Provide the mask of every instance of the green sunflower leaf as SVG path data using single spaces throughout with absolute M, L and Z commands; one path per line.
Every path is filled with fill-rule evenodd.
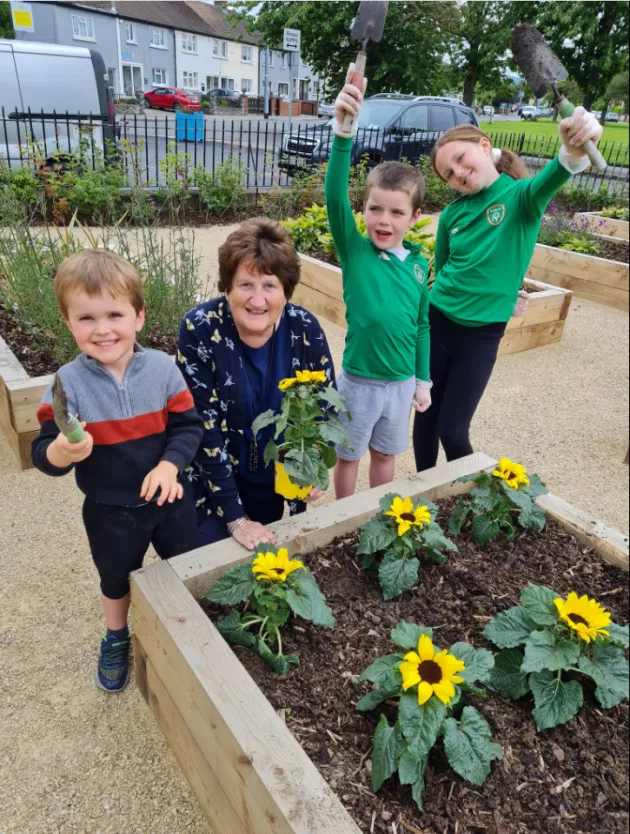
M 424 804 L 423 800 L 425 787 L 425 774 L 427 763 L 426 759 L 419 762 L 418 771 L 419 774 L 418 779 L 412 787 L 412 797 L 420 811 L 424 813 Z
M 487 722 L 479 712 L 472 707 L 468 706 L 463 710 L 460 722 L 451 717 L 445 722 L 444 743 L 445 752 L 450 765 L 458 774 L 475 785 L 481 785 L 489 775 L 492 761 L 503 758 L 501 747 L 497 744 L 491 741 L 491 729 Z
M 332 413 L 326 420 L 317 424 L 320 435 L 326 442 L 337 444 L 346 447 L 349 445 L 349 436 L 345 424 L 334 415 Z
M 629 626 L 620 626 L 613 623 L 605 629 L 609 632 L 611 641 L 617 644 L 621 645 L 625 648 L 630 648 L 630 641 Z
M 392 729 L 385 716 L 381 715 L 379 723 L 375 732 L 373 743 L 372 766 L 371 779 L 374 792 L 378 791 L 386 780 L 394 774 L 398 768 L 399 760 L 403 747 L 402 734 L 397 722 Z
M 609 709 L 629 698 L 629 666 L 622 648 L 610 643 L 606 644 L 599 641 L 593 644 L 589 652 L 581 657 L 579 663 L 580 670 L 594 680 L 597 685 L 595 694 L 602 707 Z
M 412 753 L 418 757 L 427 756 L 438 738 L 447 714 L 447 707 L 435 696 L 431 697 L 427 703 L 421 706 L 418 703 L 417 689 L 414 688 L 401 695 L 398 712 L 398 723 Z
M 457 546 L 445 536 L 441 528 L 437 523 L 433 522 L 432 524 L 422 530 L 421 536 L 424 545 L 430 548 L 441 549 L 447 550 L 453 552 L 457 552 Z
M 406 746 L 401 756 L 398 770 L 399 780 L 402 785 L 415 785 L 420 778 L 424 785 L 424 777 L 428 760 L 427 756 L 419 756 L 407 746 Z
M 385 601 L 401 595 L 405 591 L 410 589 L 418 582 L 419 560 L 415 558 L 401 559 L 395 554 L 387 552 L 384 557 L 379 568 L 379 580 Z
M 334 387 L 328 387 L 319 392 L 318 395 L 319 399 L 323 400 L 331 405 L 336 409 L 343 412 L 347 410 L 344 398 Z
M 247 648 L 254 648 L 257 639 L 251 634 L 249 630 L 244 629 L 237 611 L 232 611 L 228 617 L 224 618 L 217 623 L 217 629 L 225 639 L 234 644 L 243 646 Z
M 395 497 L 402 497 L 395 493 L 388 493 L 380 499 L 379 504 L 380 507 L 383 512 L 387 512 L 391 510 L 391 506 Z
M 456 536 L 460 534 L 465 521 L 471 510 L 470 504 L 462 498 L 460 498 L 454 508 L 448 522 L 448 533 Z
M 474 515 L 472 522 L 472 536 L 474 541 L 477 546 L 481 547 L 485 546 L 493 541 L 498 537 L 500 530 L 499 524 L 483 515 Z
M 367 667 L 358 678 L 359 683 L 369 681 L 383 687 L 397 683 L 401 686 L 402 680 L 398 667 L 402 660 L 401 655 L 397 654 L 380 657 Z M 393 676 L 395 672 L 395 680 Z
M 356 703 L 355 708 L 359 711 L 366 712 L 374 709 L 380 704 L 387 700 L 398 697 L 400 693 L 400 686 L 385 689 L 379 688 L 368 693 L 364 696 Z
M 481 472 L 476 475 L 466 475 L 461 477 L 456 480 L 456 483 L 474 483 L 477 485 L 482 485 L 491 483 L 493 479 L 490 473 Z
M 255 650 L 261 658 L 272 670 L 277 675 L 287 675 L 291 670 L 299 665 L 299 657 L 294 654 L 285 655 L 283 654 L 274 654 L 266 643 L 262 639 L 258 638 L 255 642 Z
M 320 457 L 316 450 L 309 448 L 302 450 L 293 448 L 288 451 L 285 456 L 283 462 L 284 469 L 291 479 L 300 486 L 305 486 L 312 485 L 318 477 Z
M 500 486 L 500 488 L 510 501 L 512 505 L 516 506 L 522 510 L 526 510 L 531 509 L 534 505 L 532 497 L 528 494 L 524 488 L 520 487 L 516 489 L 509 487 L 506 481 L 502 479 L 498 479 Z
M 526 642 L 531 632 L 537 630 L 537 624 L 523 607 L 516 606 L 499 613 L 483 630 L 483 635 L 501 649 L 514 648 Z
M 265 466 L 269 466 L 270 462 L 279 460 L 279 451 L 278 447 L 274 441 L 270 439 L 265 447 L 263 455 Z
M 495 665 L 488 682 L 489 687 L 506 698 L 517 700 L 525 696 L 530 690 L 526 673 L 521 670 L 524 658 L 522 652 L 517 649 L 507 649 L 495 654 Z
M 407 651 L 417 651 L 419 640 L 422 634 L 433 640 L 433 628 L 425 627 L 402 621 L 391 631 L 391 638 L 395 645 L 399 646 Z
M 497 501 L 497 498 L 490 485 L 476 486 L 471 490 L 470 495 L 472 499 L 472 508 L 474 513 L 486 512 L 491 511 L 494 507 Z
M 433 502 L 427 499 L 420 495 L 414 503 L 414 508 L 420 506 L 426 506 L 430 514 L 431 522 L 434 523 L 439 511 L 439 507 Z
M 520 599 L 521 604 L 525 609 L 531 618 L 540 626 L 553 626 L 558 620 L 558 612 L 554 603 L 554 599 L 558 598 L 559 594 L 545 586 L 538 586 L 530 584 L 522 591 Z
M 575 681 L 563 682 L 557 674 L 547 670 L 530 674 L 529 683 L 535 702 L 535 708 L 532 713 L 535 720 L 538 731 L 549 729 L 568 722 L 578 713 L 583 704 L 583 689 L 579 682 Z
M 492 672 L 495 663 L 493 653 L 486 649 L 476 649 L 472 646 L 462 641 L 451 646 L 449 653 L 465 663 L 466 667 L 464 671 L 456 673 L 468 684 L 472 685 L 478 681 L 484 683 L 488 680 Z
M 528 494 L 534 498 L 548 493 L 548 489 L 537 474 L 528 475 L 531 484 L 525 488 Z
M 319 443 L 317 447 L 322 457 L 323 462 L 327 469 L 332 468 L 335 464 L 337 460 L 337 456 L 334 447 L 325 443 Z
M 546 522 L 546 515 L 543 509 L 532 503 L 531 507 L 524 509 L 519 513 L 518 520 L 519 523 L 524 529 L 538 531 L 544 529 Z
M 235 605 L 248 599 L 256 587 L 256 580 L 252 573 L 252 563 L 248 562 L 231 568 L 209 589 L 204 598 L 212 602 L 225 605 Z
M 252 425 L 252 432 L 255 438 L 258 434 L 263 428 L 264 428 L 276 422 L 278 416 L 271 408 L 257 416 Z
M 522 668 L 523 672 L 528 673 L 549 670 L 553 672 L 570 669 L 577 663 L 580 656 L 580 647 L 576 640 L 568 640 L 548 630 L 532 632 L 525 644 L 525 656 Z
M 397 538 L 397 530 L 381 515 L 377 515 L 360 527 L 360 535 L 359 544 L 357 550 L 358 555 L 372 554 L 381 552 L 387 549 Z
M 321 592 L 313 575 L 308 570 L 300 570 L 294 572 L 291 576 L 293 588 L 287 589 L 286 600 L 293 612 L 304 619 L 312 622 L 317 625 L 333 629 L 335 621 L 332 611 L 326 602 L 326 598 Z
M 373 569 L 374 564 L 379 558 L 379 553 L 370 553 L 368 554 L 363 554 L 362 561 L 362 569 L 366 571 Z

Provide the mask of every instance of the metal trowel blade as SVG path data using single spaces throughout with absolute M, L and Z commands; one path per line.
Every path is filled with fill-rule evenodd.
M 382 38 L 387 12 L 388 0 L 364 0 L 360 3 L 356 18 L 353 22 L 351 33 L 352 38 L 358 40 L 364 40 L 368 39 L 374 42 L 379 42 Z
M 521 23 L 513 29 L 511 36 L 511 45 L 514 58 L 536 98 L 543 97 L 551 85 L 565 80 L 568 76 L 568 72 L 536 28 Z

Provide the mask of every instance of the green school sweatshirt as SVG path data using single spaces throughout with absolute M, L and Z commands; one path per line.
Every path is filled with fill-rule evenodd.
M 429 381 L 430 339 L 428 317 L 428 263 L 421 254 L 422 245 L 403 244 L 410 253 L 404 262 L 395 255 L 378 249 L 369 239 L 358 232 L 348 195 L 348 187 L 352 141 L 335 135 L 326 174 L 325 193 L 330 227 L 341 265 L 343 278 L 343 294 L 346 307 L 347 332 L 342 367 L 349 373 L 368 378 L 391 381 L 403 380 L 415 376 L 422 380 Z
M 468 326 L 481 326 L 485 324 L 509 321 L 524 277 L 533 253 L 545 208 L 561 186 L 572 176 L 555 158 L 533 178 L 514 180 L 504 173 L 489 187 L 476 194 L 459 197 L 441 213 L 436 237 L 435 256 L 436 279 L 430 293 L 430 303 L 456 323 Z

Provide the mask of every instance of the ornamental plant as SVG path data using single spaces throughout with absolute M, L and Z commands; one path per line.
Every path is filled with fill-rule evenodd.
M 472 515 L 471 530 L 474 543 L 482 547 L 497 539 L 501 533 L 508 542 L 512 541 L 520 528 L 541 531 L 546 523 L 546 513 L 534 502 L 537 496 L 547 493 L 547 489 L 537 475 L 528 475 L 524 466 L 502 457 L 492 474 L 482 473 L 473 479 L 475 486 L 468 495 L 460 498 L 454 509 L 448 524 L 448 531 L 453 535 L 459 535 L 469 515 Z M 466 476 L 458 479 L 462 482 L 470 482 L 470 478 Z
M 539 732 L 570 721 L 583 706 L 583 688 L 576 676 L 585 676 L 596 682 L 595 697 L 603 708 L 609 709 L 628 699 L 629 674 L 624 649 L 629 646 L 628 627 L 615 626 L 609 612 L 593 599 L 570 592 L 566 599 L 547 587 L 528 585 L 520 596 L 521 604 L 499 613 L 484 629 L 484 635 L 502 650 L 495 657 L 495 666 L 488 685 L 506 698 L 519 699 L 531 692 L 535 706 L 533 714 Z
M 282 380 L 278 386 L 284 393 L 280 413 L 274 413 L 271 409 L 259 415 L 251 426 L 255 438 L 264 427 L 275 424 L 275 434 L 264 449 L 264 461 L 267 466 L 272 459 L 275 463 L 276 479 L 276 491 L 289 500 L 305 498 L 312 488 L 326 490 L 329 483 L 328 470 L 335 465 L 337 458 L 333 444 L 349 446 L 348 432 L 337 414 L 342 413 L 349 416 L 343 397 L 332 386 L 328 386 L 325 371 L 298 370 L 295 377 Z M 280 445 L 275 442 L 282 437 Z
M 355 705 L 359 711 L 372 710 L 383 702 L 395 699 L 398 703 L 395 723 L 391 728 L 385 715 L 381 715 L 374 737 L 371 777 L 373 790 L 378 791 L 385 781 L 397 772 L 402 785 L 410 785 L 413 799 L 423 812 L 424 777 L 431 750 L 441 736 L 449 765 L 463 778 L 476 785 L 482 784 L 490 773 L 491 761 L 503 758 L 500 746 L 491 741 L 491 729 L 481 714 L 472 706 L 460 707 L 462 692 L 484 694 L 474 685 L 489 678 L 494 665 L 493 653 L 462 642 L 441 651 L 434 646 L 432 629 L 402 621 L 391 633 L 392 642 L 403 651 L 376 659 L 359 677 L 359 682 L 369 681 L 377 686 Z
M 204 597 L 212 602 L 232 606 L 247 603 L 241 612 L 234 610 L 217 624 L 218 631 L 229 641 L 255 651 L 277 674 L 285 674 L 300 663 L 296 654 L 284 654 L 280 630 L 286 623 L 292 613 L 317 625 L 333 629 L 334 617 L 312 574 L 299 559 L 289 559 L 287 548 L 275 548 L 265 542 L 258 546 L 254 562 L 233 566 L 215 583 Z
M 359 528 L 361 532 L 357 553 L 363 556 L 363 570 L 378 570 L 379 581 L 385 600 L 393 599 L 417 584 L 420 564 L 417 554 L 425 554 L 441 565 L 447 560 L 442 551 L 457 552 L 456 545 L 444 536 L 442 529 L 435 521 L 438 510 L 437 505 L 420 498 L 415 506 L 411 498 L 389 493 L 380 500 L 381 512 Z

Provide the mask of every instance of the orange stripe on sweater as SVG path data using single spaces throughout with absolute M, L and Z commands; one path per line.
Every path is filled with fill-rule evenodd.
M 124 420 L 117 420 L 88 423 L 87 430 L 93 437 L 95 445 L 106 446 L 140 439 L 166 431 L 168 416 L 166 408 L 155 412 Z
M 169 399 L 167 403 L 167 410 L 170 412 L 183 412 L 194 408 L 194 401 L 190 390 L 187 386 L 185 389 Z

